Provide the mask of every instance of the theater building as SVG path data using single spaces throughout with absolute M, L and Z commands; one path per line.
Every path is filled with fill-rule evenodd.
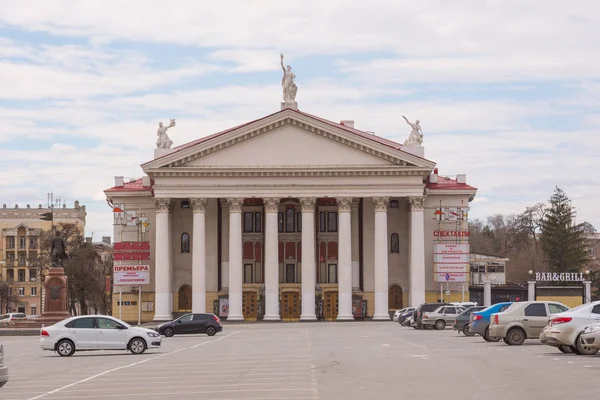
M 168 320 L 182 312 L 214 312 L 230 320 L 310 321 L 315 320 L 390 319 L 390 310 L 440 299 L 440 288 L 449 300 L 461 301 L 462 293 L 453 278 L 442 287 L 434 270 L 434 242 L 468 243 L 468 235 L 443 234 L 439 231 L 467 232 L 468 207 L 477 192 L 461 174 L 453 178 L 440 176 L 434 162 L 424 158 L 424 148 L 419 144 L 403 145 L 355 128 L 353 121 L 333 122 L 299 110 L 295 104 L 283 103 L 281 111 L 213 135 L 198 132 L 199 139 L 177 147 L 156 149 L 154 159 L 142 165 L 143 178 L 128 181 L 116 176 L 115 186 L 105 191 L 108 201 L 115 209 L 115 242 L 144 241 L 149 243 L 149 260 L 115 260 L 116 265 L 136 263 L 150 265 L 150 284 L 142 286 L 140 295 L 135 287 L 115 287 L 113 316 L 121 314 L 125 320 L 137 320 L 138 307 L 142 308 L 142 320 Z M 449 210 L 461 218 L 440 217 Z

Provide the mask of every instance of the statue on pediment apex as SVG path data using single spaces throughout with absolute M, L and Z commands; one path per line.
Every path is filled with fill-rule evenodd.
M 423 135 L 419 119 L 412 123 L 403 115 L 404 120 L 412 127 L 411 132 L 408 138 L 403 145 L 406 146 L 422 146 L 423 139 Z
M 286 102 L 294 102 L 296 97 L 297 91 L 297 86 L 294 81 L 296 75 L 292 72 L 292 68 L 289 64 L 286 68 L 284 65 L 284 55 L 282 54 L 280 55 L 281 61 L 281 66 L 284 74 L 282 78 L 283 100 Z
M 159 123 L 159 127 L 157 131 L 157 136 L 158 136 L 156 144 L 158 149 L 170 149 L 173 143 L 170 139 L 167 133 L 168 129 L 175 126 L 175 119 L 170 119 L 170 123 L 168 126 L 164 126 L 162 122 Z

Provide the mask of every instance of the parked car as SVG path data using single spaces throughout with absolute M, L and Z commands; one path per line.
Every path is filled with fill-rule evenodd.
M 398 321 L 397 322 L 404 326 L 409 326 L 406 322 L 407 318 L 412 316 L 415 309 L 414 307 L 410 307 L 406 309 L 405 310 L 402 314 L 401 313 L 398 317 Z
M 451 302 L 450 304 L 463 307 L 467 309 L 469 308 L 478 306 L 478 303 L 476 302 Z
M 542 331 L 550 322 L 550 315 L 567 311 L 570 308 L 561 303 L 541 301 L 516 302 L 503 312 L 492 314 L 489 329 L 489 335 L 493 337 L 501 337 L 507 345 L 520 345 L 527 339 L 538 339 Z M 548 339 L 548 331 L 546 331 L 546 339 Z
M 550 324 L 544 330 L 541 338 L 543 343 L 556 347 L 563 352 L 571 352 L 582 355 L 589 355 L 596 354 L 600 348 L 588 347 L 582 339 L 582 335 L 588 326 L 600 323 L 600 301 L 585 304 L 569 310 L 551 316 Z M 549 306 L 551 314 L 553 308 Z
M 457 316 L 454 324 L 452 328 L 460 333 L 461 332 L 466 336 L 474 336 L 475 334 L 470 331 L 470 320 L 472 312 L 480 311 L 486 308 L 482 306 L 472 306 L 467 309 Z
M 68 318 L 53 325 L 41 329 L 40 347 L 44 350 L 56 351 L 61 356 L 71 356 L 76 351 L 107 350 L 128 350 L 134 354 L 141 354 L 150 348 L 156 348 L 161 346 L 162 338 L 158 333 L 152 330 L 140 327 L 134 327 L 114 317 L 102 315 L 86 315 Z
M 412 326 L 416 329 L 432 329 L 434 325 L 422 325 L 422 321 L 423 313 L 433 311 L 437 309 L 442 306 L 446 306 L 451 304 L 446 303 L 442 303 L 438 302 L 439 303 L 424 303 L 417 307 L 413 314 L 413 321 Z
M 205 333 L 209 336 L 214 336 L 217 332 L 221 332 L 223 329 L 220 319 L 216 315 L 209 313 L 195 313 L 193 314 L 186 314 L 172 321 L 161 324 L 155 328 L 156 332 L 167 337 L 171 337 L 177 334 L 192 334 Z
M 443 330 L 448 325 L 454 325 L 457 315 L 463 312 L 466 308 L 454 306 L 449 305 L 445 306 L 439 307 L 435 310 L 431 312 L 424 312 L 421 322 L 423 326 L 431 325 L 436 330 Z
M 27 320 L 27 316 L 23 313 L 9 313 L 2 315 L 0 318 L 0 327 L 5 327 L 9 326 L 10 323 L 19 320 Z
M 470 325 L 469 329 L 471 333 L 480 335 L 488 342 L 496 342 L 500 340 L 500 338 L 491 337 L 489 334 L 489 328 L 491 315 L 494 313 L 500 313 L 507 309 L 510 305 L 514 304 L 511 302 L 505 302 L 492 305 L 480 311 L 472 312 L 470 320 Z
M 398 322 L 398 320 L 399 316 L 408 310 L 408 308 L 402 308 L 404 309 L 396 310 L 392 318 L 393 322 Z
M 4 352 L 3 345 L 0 341 L 0 387 L 2 387 L 7 383 L 9 378 L 8 371 L 8 367 L 4 365 Z
M 600 349 L 600 324 L 596 323 L 587 327 L 581 335 L 580 339 L 585 347 L 590 349 L 594 349 L 596 350 Z

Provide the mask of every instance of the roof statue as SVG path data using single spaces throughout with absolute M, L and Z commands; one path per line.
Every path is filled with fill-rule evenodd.
M 159 127 L 157 131 L 157 136 L 158 136 L 156 144 L 157 144 L 157 149 L 170 149 L 173 143 L 170 139 L 167 133 L 168 129 L 175 126 L 175 119 L 170 119 L 170 124 L 164 127 L 162 122 L 159 123 Z
M 403 115 L 404 120 L 410 125 L 412 129 L 410 134 L 407 140 L 402 144 L 405 146 L 415 147 L 418 146 L 422 146 L 423 139 L 423 135 L 419 119 L 412 123 Z
M 294 83 L 295 75 L 292 71 L 292 67 L 288 65 L 286 68 L 284 65 L 284 56 L 285 55 L 281 54 L 281 66 L 284 73 L 282 79 L 283 99 L 285 103 L 291 102 L 295 102 L 298 86 Z

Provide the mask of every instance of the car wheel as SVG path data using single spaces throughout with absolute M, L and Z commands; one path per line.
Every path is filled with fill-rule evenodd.
M 57 343 L 56 348 L 57 353 L 61 356 L 66 357 L 73 355 L 75 351 L 75 346 L 73 342 L 70 340 L 64 339 L 60 341 Z
M 214 336 L 216 333 L 216 328 L 212 327 L 214 326 L 210 326 L 206 328 L 206 334 L 209 336 Z
M 508 338 L 504 337 L 501 339 L 508 345 L 509 344 L 507 339 Z
M 446 326 L 446 322 L 443 320 L 437 320 L 434 325 L 434 329 L 437 330 L 444 330 Z
M 470 331 L 470 326 L 469 324 L 465 324 L 462 330 L 463 334 L 466 336 L 471 337 L 475 335 L 475 334 Z
M 135 338 L 130 341 L 129 345 L 129 349 L 132 354 L 142 354 L 146 351 L 147 345 L 146 347 L 146 343 L 143 339 L 139 338 Z
M 570 346 L 563 345 L 559 345 L 558 348 L 562 353 L 568 354 L 573 353 Z
M 494 337 L 490 336 L 489 329 L 489 327 L 485 329 L 483 336 L 484 340 L 488 342 L 497 342 L 502 338 L 498 337 Z
M 165 337 L 170 337 L 174 336 L 174 330 L 175 329 L 167 327 L 169 328 L 165 328 L 163 332 Z
M 575 344 L 576 350 L 577 348 L 577 354 L 582 355 L 592 355 L 596 354 L 599 350 L 599 349 L 590 348 L 585 345 L 582 338 L 581 334 L 577 337 Z
M 507 341 L 509 345 L 522 345 L 526 338 L 525 332 L 522 329 L 518 328 L 513 328 L 508 331 L 506 338 L 507 336 Z

